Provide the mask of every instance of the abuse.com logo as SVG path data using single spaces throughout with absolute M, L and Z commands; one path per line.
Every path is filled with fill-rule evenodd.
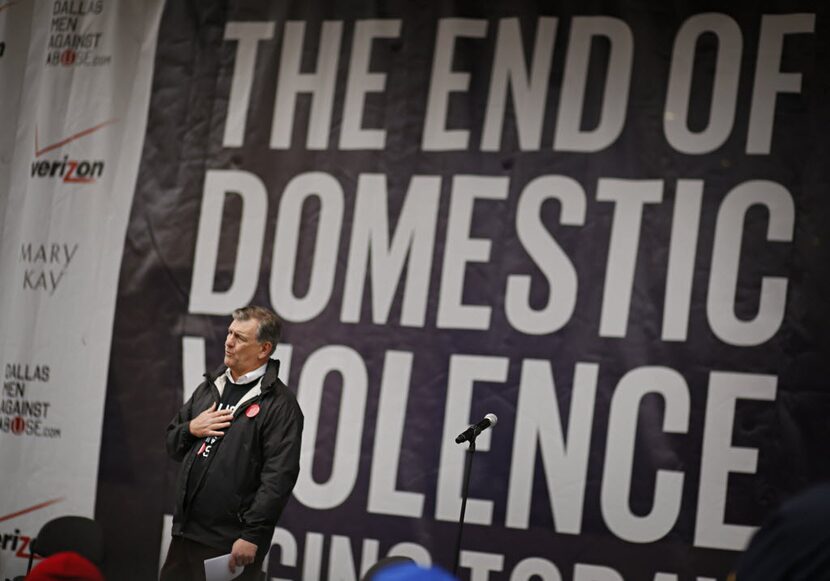
M 55 158 L 44 158 L 45 155 L 115 123 L 116 119 L 111 119 L 69 136 L 54 143 L 40 147 L 38 130 L 35 126 L 35 156 L 31 164 L 31 179 L 56 179 L 64 183 L 77 184 L 88 184 L 95 183 L 104 173 L 106 164 L 103 159 L 74 158 L 68 154 Z

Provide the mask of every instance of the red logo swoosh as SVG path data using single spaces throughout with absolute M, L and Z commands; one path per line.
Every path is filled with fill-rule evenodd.
M 53 144 L 48 145 L 41 149 L 39 147 L 39 143 L 37 125 L 35 128 L 35 156 L 39 157 L 45 153 L 61 147 L 71 142 L 95 132 L 111 124 L 115 123 L 118 119 L 111 119 L 109 120 L 74 134 Z
M 32 506 L 10 514 L 4 516 L 0 516 L 0 522 L 14 518 L 21 515 L 41 509 L 64 500 L 64 497 L 51 500 Z

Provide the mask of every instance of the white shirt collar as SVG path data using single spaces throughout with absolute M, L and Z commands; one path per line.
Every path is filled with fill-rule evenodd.
M 246 384 L 258 379 L 265 374 L 267 367 L 267 362 L 260 367 L 241 376 L 235 381 L 233 380 L 230 369 L 226 369 L 225 374 L 228 381 L 236 385 Z

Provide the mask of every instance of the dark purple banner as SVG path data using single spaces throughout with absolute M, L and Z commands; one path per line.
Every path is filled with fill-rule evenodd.
M 452 567 L 466 449 L 454 437 L 489 412 L 499 421 L 477 439 L 461 558 L 461 579 L 610 581 L 724 579 L 753 532 L 783 499 L 830 474 L 826 443 L 830 439 L 828 198 L 827 13 L 822 3 L 763 3 L 743 10 L 668 4 L 566 2 L 542 10 L 534 3 L 354 3 L 169 2 L 161 26 L 146 142 L 123 258 L 113 340 L 96 515 L 112 538 L 111 579 L 153 579 L 168 541 L 178 465 L 164 453 L 164 428 L 207 370 L 219 365 L 232 309 L 251 303 L 270 306 L 287 322 L 277 359 L 306 416 L 299 481 L 275 536 L 267 571 L 275 578 L 355 580 L 378 559 L 394 554 Z

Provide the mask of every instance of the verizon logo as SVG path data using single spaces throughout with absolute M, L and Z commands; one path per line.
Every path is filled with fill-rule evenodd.
M 31 536 L 21 532 L 20 528 L 16 528 L 11 532 L 4 532 L 0 531 L 0 551 L 7 551 L 18 558 L 27 560 L 30 556 L 28 549 L 32 540 Z M 4 515 L 0 516 L 0 522 L 13 519 L 24 514 L 30 513 L 47 507 L 64 500 L 62 497 L 44 502 Z M 35 559 L 40 559 L 41 557 L 35 555 Z
M 11 0 L 9 1 L 0 3 L 0 12 L 18 3 L 17 0 Z
M 65 183 L 79 183 L 83 184 L 94 183 L 98 177 L 102 176 L 106 163 L 102 160 L 74 160 L 65 155 L 62 160 L 49 160 L 33 161 L 31 168 L 31 177 L 46 178 L 60 178 Z
M 31 177 L 37 179 L 57 179 L 65 183 L 76 184 L 86 184 L 95 183 L 98 178 L 102 177 L 105 169 L 105 161 L 101 159 L 75 158 L 65 155 L 61 158 L 55 159 L 42 159 L 46 154 L 63 147 L 70 143 L 87 136 L 115 122 L 114 119 L 96 125 L 50 144 L 40 147 L 37 126 L 35 130 L 35 158 L 31 164 Z

